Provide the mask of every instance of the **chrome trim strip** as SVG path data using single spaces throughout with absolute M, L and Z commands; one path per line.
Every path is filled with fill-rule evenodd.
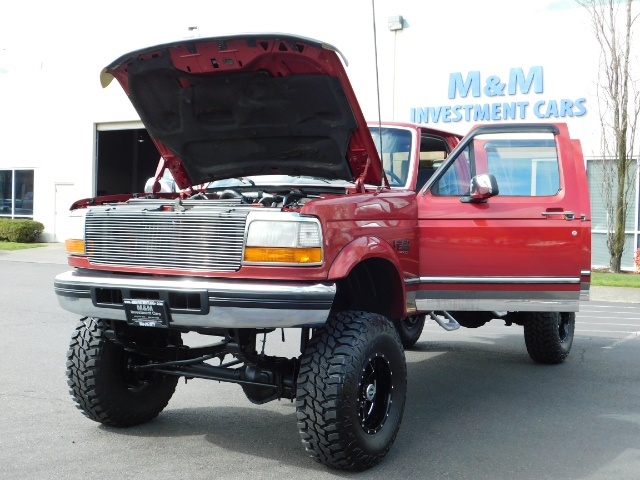
M 535 291 L 418 291 L 417 306 L 420 311 L 444 310 L 453 311 L 528 311 L 573 312 L 578 311 L 580 292 Z
M 468 299 L 454 301 L 450 300 L 435 299 L 433 300 L 418 300 L 417 305 L 419 310 L 424 312 L 433 311 L 517 311 L 544 312 L 579 312 L 579 306 L 577 301 L 535 301 L 524 299 L 510 301 L 504 300 L 478 300 Z
M 528 277 L 494 276 L 473 277 L 469 276 L 444 276 L 440 277 L 419 277 L 405 278 L 405 285 L 430 284 L 435 284 L 439 283 L 446 284 L 456 283 L 465 284 L 562 284 L 575 284 L 580 283 L 580 277 Z M 591 271 L 582 271 L 581 276 L 591 276 Z
M 311 326 L 321 326 L 325 324 L 336 293 L 336 284 L 309 284 L 286 282 L 264 282 L 217 279 L 172 279 L 152 277 L 140 277 L 76 270 L 62 273 L 55 278 L 54 286 L 60 307 L 77 314 L 119 320 L 126 320 L 124 309 L 118 304 L 95 304 L 88 292 L 96 288 L 111 288 L 121 290 L 140 290 L 160 292 L 194 293 L 205 292 L 209 302 L 208 314 L 189 313 L 179 309 L 171 311 L 171 325 L 190 328 L 277 328 Z
M 417 292 L 417 299 L 449 299 L 456 300 L 461 298 L 470 299 L 487 299 L 516 300 L 525 296 L 531 299 L 538 300 L 577 300 L 579 293 L 578 291 L 524 291 L 502 290 L 493 290 L 489 291 L 481 290 L 422 290 Z
M 591 271 L 589 270 L 582 270 L 581 273 L 582 276 L 591 276 Z
M 458 283 L 463 284 L 580 284 L 580 277 L 517 277 L 503 276 L 471 277 L 458 277 L 448 276 L 446 277 L 420 277 L 419 283 L 424 284 L 435 284 L 439 283 L 446 284 Z

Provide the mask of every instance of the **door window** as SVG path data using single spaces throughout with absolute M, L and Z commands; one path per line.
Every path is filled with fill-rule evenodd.
M 432 188 L 432 194 L 439 196 L 459 196 L 468 195 L 471 177 L 485 172 L 495 175 L 501 196 L 552 196 L 557 194 L 560 188 L 558 155 L 555 142 L 552 134 L 544 132 L 535 134 L 483 135 L 476 136 L 456 156 L 446 168 Z
M 470 146 L 468 146 L 456 156 L 454 161 L 449 165 L 432 188 L 432 193 L 437 196 L 460 196 L 468 194 L 471 180 Z

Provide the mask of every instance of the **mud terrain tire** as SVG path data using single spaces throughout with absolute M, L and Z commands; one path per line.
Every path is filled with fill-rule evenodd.
M 526 314 L 524 321 L 524 332 L 526 347 L 531 358 L 536 362 L 548 364 L 557 364 L 563 362 L 569 354 L 573 341 L 575 325 L 575 313 L 539 312 Z
M 299 432 L 304 446 L 311 457 L 321 463 L 339 469 L 360 471 L 373 466 L 383 458 L 395 440 L 402 418 L 406 395 L 407 374 L 404 352 L 397 332 L 389 320 L 380 315 L 362 312 L 343 312 L 332 316 L 324 327 L 316 330 L 302 356 L 298 378 L 296 406 Z
M 408 349 L 414 346 L 421 336 L 425 323 L 426 315 L 412 315 L 400 320 L 394 320 L 393 324 L 397 330 L 402 344 L 405 349 Z
M 135 373 L 128 367 L 132 364 L 143 364 L 148 362 L 148 357 L 125 351 L 123 347 L 106 338 L 104 334 L 104 324 L 102 319 L 89 317 L 81 320 L 72 337 L 67 355 L 66 370 L 69 388 L 78 408 L 90 419 L 108 426 L 119 427 L 127 427 L 147 422 L 157 416 L 167 405 L 175 390 L 179 378 L 150 373 Z

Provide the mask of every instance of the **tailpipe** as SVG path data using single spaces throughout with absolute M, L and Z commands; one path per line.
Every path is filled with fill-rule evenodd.
M 460 328 L 460 324 L 456 321 L 454 317 L 446 311 L 440 312 L 433 312 L 429 313 L 430 318 L 436 322 L 440 326 L 446 330 L 451 331 L 456 330 Z

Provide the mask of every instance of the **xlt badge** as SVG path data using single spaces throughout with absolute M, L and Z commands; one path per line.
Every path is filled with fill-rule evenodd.
M 410 249 L 410 240 L 394 240 L 393 244 L 398 253 L 404 254 L 408 254 Z

